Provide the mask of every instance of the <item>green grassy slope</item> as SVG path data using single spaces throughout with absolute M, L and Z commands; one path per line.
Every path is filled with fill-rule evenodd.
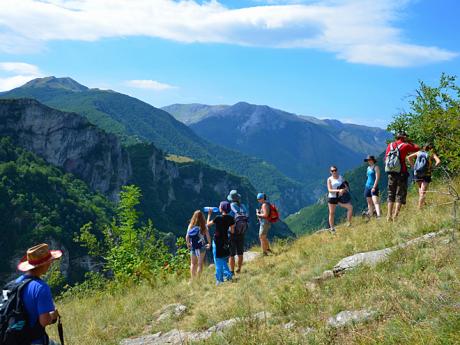
M 183 278 L 170 278 L 167 282 L 128 287 L 110 292 L 101 291 L 83 298 L 77 296 L 67 297 L 57 302 L 66 326 L 66 334 L 70 343 L 86 345 L 118 344 L 122 338 L 141 334 L 152 321 L 154 313 L 169 303 L 184 303 L 189 309 L 182 319 L 155 325 L 148 332 L 167 331 L 173 328 L 184 330 L 204 330 L 220 321 L 261 311 L 269 311 L 274 315 L 267 323 L 244 322 L 220 335 L 215 335 L 203 344 L 434 344 L 458 344 L 460 340 L 460 312 L 458 302 L 460 298 L 460 244 L 448 235 L 426 243 L 395 251 L 387 260 L 374 267 L 360 267 L 338 278 L 326 281 L 312 289 L 306 289 L 306 283 L 323 271 L 332 268 L 341 258 L 360 252 L 380 249 L 404 242 L 430 232 L 452 227 L 451 208 L 440 205 L 451 200 L 442 194 L 430 194 L 427 207 L 421 217 L 416 208 L 416 197 L 413 192 L 396 223 L 373 220 L 369 223 L 357 221 L 352 228 L 339 227 L 336 236 L 326 233 L 305 236 L 290 244 L 280 244 L 274 247 L 278 255 L 257 259 L 246 266 L 238 282 L 215 287 L 212 270 L 207 268 L 201 280 L 190 285 Z M 326 320 L 340 311 L 366 309 L 377 310 L 377 319 L 340 329 L 331 329 L 325 326 Z M 305 336 L 294 330 L 285 330 L 282 325 L 289 321 L 295 321 L 299 327 L 313 327 L 316 331 Z M 433 185 L 433 189 L 445 190 L 444 185 Z M 460 188 L 458 180 L 455 187 Z

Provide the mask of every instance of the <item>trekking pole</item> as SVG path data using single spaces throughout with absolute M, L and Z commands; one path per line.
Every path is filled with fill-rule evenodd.
M 64 345 L 64 337 L 63 328 L 61 320 L 61 318 L 62 317 L 58 316 L 58 323 L 57 328 L 58 326 L 58 332 L 61 344 L 62 345 Z

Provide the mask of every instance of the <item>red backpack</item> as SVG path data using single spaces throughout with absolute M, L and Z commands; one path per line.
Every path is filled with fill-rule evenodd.
M 269 204 L 270 212 L 268 217 L 267 219 L 270 223 L 274 223 L 278 222 L 280 217 L 279 216 L 279 212 L 275 205 L 270 203 Z

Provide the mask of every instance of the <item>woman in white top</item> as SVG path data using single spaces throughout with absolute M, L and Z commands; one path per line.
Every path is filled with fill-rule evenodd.
M 351 201 L 342 202 L 340 199 L 345 193 L 349 192 L 348 188 L 344 184 L 344 180 L 342 176 L 338 174 L 337 166 L 331 166 L 330 170 L 331 176 L 327 179 L 328 195 L 329 219 L 329 224 L 331 232 L 335 232 L 334 222 L 336 206 L 338 205 L 342 207 L 347 209 L 347 226 L 351 226 L 352 215 L 353 209 Z

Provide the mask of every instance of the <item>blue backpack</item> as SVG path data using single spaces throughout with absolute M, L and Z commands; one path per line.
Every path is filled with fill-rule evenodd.
M 429 160 L 428 153 L 424 151 L 420 151 L 417 157 L 416 161 L 414 165 L 414 175 L 417 179 L 418 178 L 424 177 L 427 173 L 429 168 Z
M 200 228 L 199 226 L 195 226 L 187 231 L 191 242 L 192 249 L 195 250 L 200 250 L 204 245 L 204 240 L 203 236 L 200 236 Z

